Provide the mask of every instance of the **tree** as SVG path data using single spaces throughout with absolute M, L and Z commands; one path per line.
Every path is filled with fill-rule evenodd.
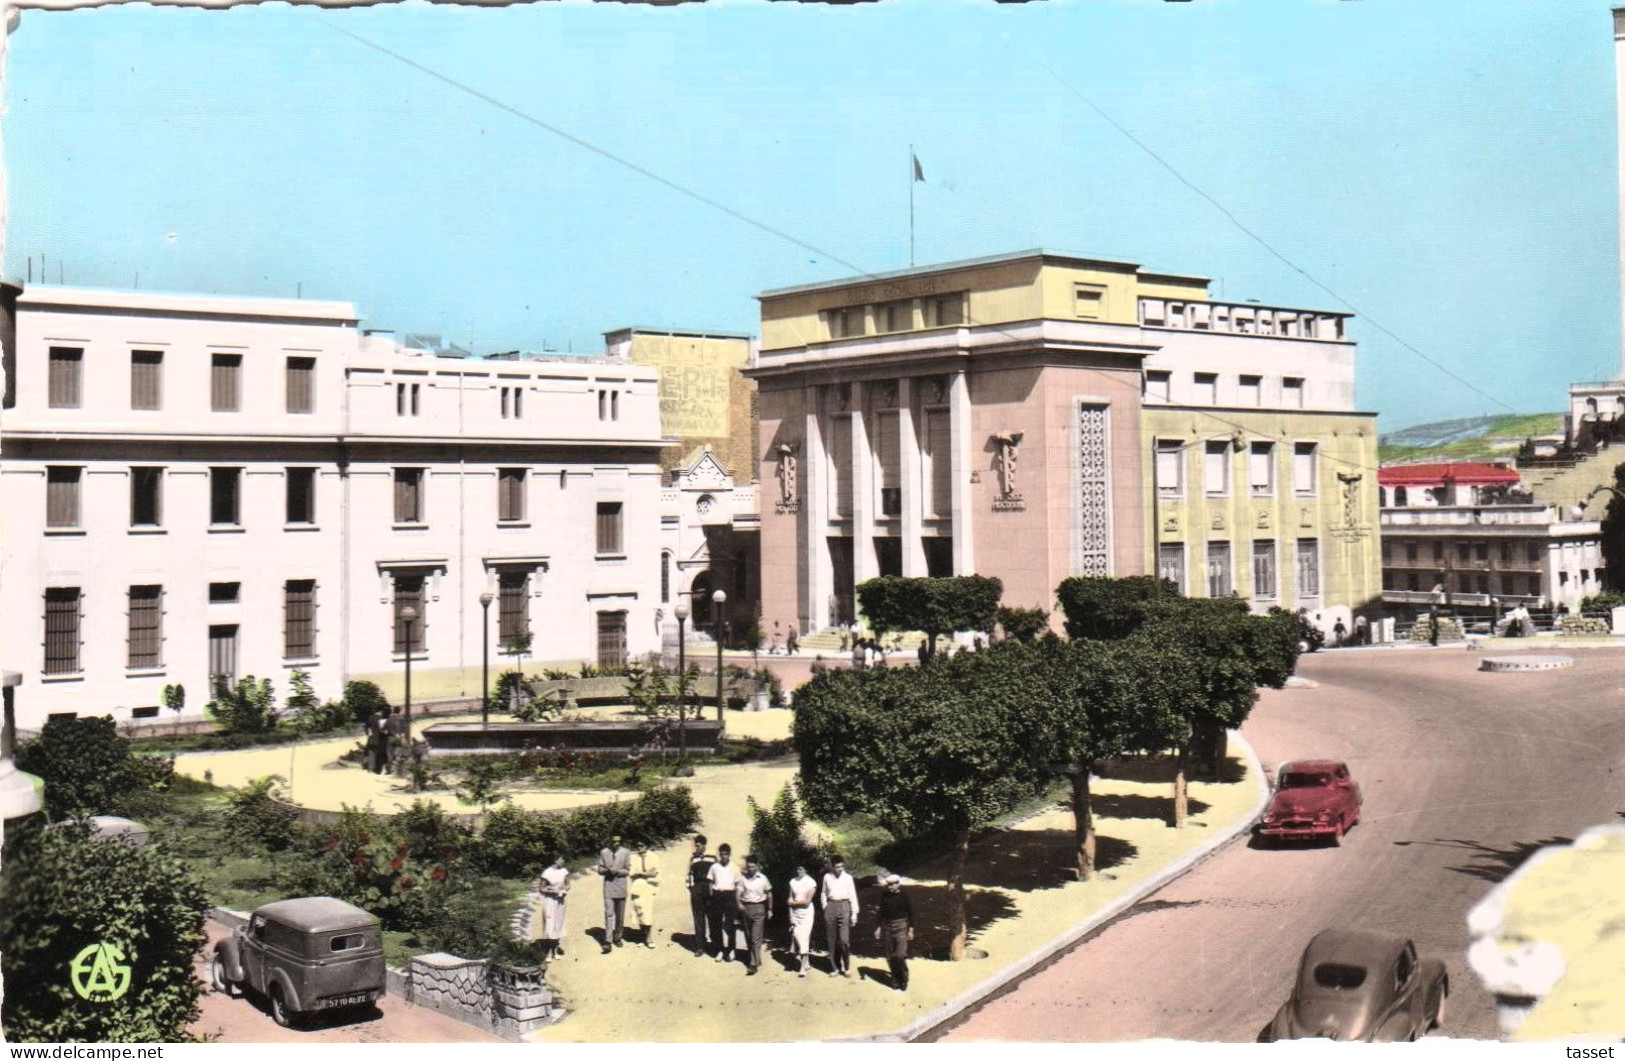
M 1003 632 L 1004 637 L 1025 643 L 1032 643 L 1048 631 L 1049 613 L 1041 608 L 1024 608 L 999 606 L 995 616 L 997 625 Z
M 1075 639 L 1118 640 L 1129 636 L 1145 622 L 1160 603 L 1183 599 L 1176 585 L 1170 581 L 1150 576 L 1133 576 L 1120 578 L 1076 576 L 1065 579 L 1057 588 L 1057 601 L 1066 618 L 1065 629 L 1068 636 Z
M 201 985 L 193 970 L 193 956 L 205 942 L 203 926 L 208 901 L 199 882 L 157 842 L 139 848 L 123 842 L 97 840 L 88 825 L 31 830 L 10 840 L 0 883 L 0 970 L 6 987 L 0 1009 L 7 1038 L 17 1042 L 165 1042 L 185 1039 L 187 1024 L 197 1017 Z
M 269 732 L 275 728 L 279 713 L 275 700 L 272 682 L 268 679 L 258 680 L 250 675 L 231 685 L 222 676 L 215 679 L 214 698 L 206 707 L 207 713 L 222 725 L 225 732 L 252 734 Z
M 165 686 L 162 692 L 161 699 L 163 706 L 174 713 L 176 717 L 175 732 L 179 734 L 180 717 L 184 709 L 186 696 L 184 684 L 171 684 Z
M 132 756 L 130 742 L 117 734 L 116 724 L 111 717 L 55 717 L 48 719 L 37 738 L 17 750 L 17 768 L 40 778 L 44 783 L 45 812 L 54 820 L 72 816 L 121 813 L 135 793 L 147 786 L 145 775 Z
M 499 765 L 490 758 L 480 758 L 470 765 L 456 791 L 456 795 L 460 803 L 478 807 L 483 821 L 490 806 L 508 799 L 507 795 L 499 791 L 501 772 Z
M 373 682 L 362 680 L 350 680 L 344 686 L 343 701 L 352 721 L 364 725 L 374 719 L 380 711 L 388 715 L 391 706 L 379 686 Z
M 827 852 L 826 847 L 808 841 L 804 835 L 805 820 L 793 783 L 788 783 L 782 787 L 770 807 L 765 808 L 747 795 L 747 803 L 752 822 L 749 851 L 755 855 L 764 874 L 773 882 L 782 882 L 792 878 L 797 865 L 806 867 L 810 873 L 816 874 Z M 775 886 L 773 918 L 782 920 L 788 908 L 788 892 L 783 886 Z
M 1625 463 L 1621 463 L 1613 471 L 1613 486 L 1617 492 L 1612 494 L 1602 521 L 1600 547 L 1603 559 L 1603 574 L 1604 588 L 1617 591 L 1625 590 L 1625 496 Z
M 532 643 L 532 634 L 528 632 L 510 638 L 503 643 L 502 651 L 514 660 L 511 673 L 518 675 L 518 682 L 511 683 L 508 690 L 510 710 L 518 706 L 520 690 L 526 688 L 523 678 L 523 658 L 530 650 Z
M 796 691 L 794 741 L 800 756 L 801 790 L 808 812 L 824 820 L 865 813 L 898 837 L 939 839 L 951 844 L 952 864 L 948 880 L 952 938 L 949 955 L 953 961 L 964 957 L 967 933 L 964 873 L 971 833 L 987 826 L 1042 785 L 1039 753 L 1030 739 L 1030 677 L 1001 664 L 1002 652 L 957 655 L 930 667 L 826 672 Z
M 1002 590 L 1002 582 L 996 578 L 981 576 L 960 576 L 945 578 L 907 578 L 888 576 L 865 581 L 857 586 L 856 593 L 863 613 L 877 637 L 895 631 L 918 630 L 927 636 L 925 660 L 935 659 L 937 638 L 960 631 L 976 631 L 987 633 L 992 630 Z

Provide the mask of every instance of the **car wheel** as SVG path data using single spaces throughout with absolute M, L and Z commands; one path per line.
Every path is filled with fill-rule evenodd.
M 293 1018 L 287 1007 L 283 990 L 279 984 L 273 984 L 269 993 L 269 1002 L 272 1018 L 276 1024 L 282 1027 L 291 1027 Z
M 229 979 L 224 958 L 218 951 L 213 954 L 211 965 L 211 979 L 214 990 L 229 997 L 236 997 L 239 993 L 237 986 Z

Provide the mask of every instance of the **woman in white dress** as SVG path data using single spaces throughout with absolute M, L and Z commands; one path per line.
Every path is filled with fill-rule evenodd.
M 810 957 L 810 942 L 814 919 L 813 901 L 817 888 L 817 881 L 807 873 L 804 866 L 797 866 L 795 873 L 788 886 L 788 902 L 793 951 L 800 959 L 799 977 L 806 978 Z
M 550 866 L 541 873 L 540 888 L 543 898 L 543 921 L 540 936 L 544 958 L 564 955 L 562 941 L 565 931 L 566 901 L 569 885 L 569 872 L 562 854 L 556 854 Z

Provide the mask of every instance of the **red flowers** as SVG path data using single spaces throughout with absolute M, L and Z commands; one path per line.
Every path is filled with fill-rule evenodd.
M 397 857 L 388 863 L 390 869 L 395 872 L 400 872 L 404 867 L 405 859 Z
M 436 882 L 443 882 L 448 879 L 448 873 L 442 868 L 437 868 L 432 871 L 431 876 Z

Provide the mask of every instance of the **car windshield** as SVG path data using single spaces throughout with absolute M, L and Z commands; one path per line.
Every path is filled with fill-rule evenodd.
M 1307 788 L 1330 787 L 1332 783 L 1332 777 L 1329 773 L 1292 772 L 1283 776 L 1281 783 L 1281 788 Z
M 1359 966 L 1336 963 L 1322 963 L 1315 967 L 1313 975 L 1317 985 L 1333 990 L 1349 990 L 1359 987 L 1366 978 L 1366 970 Z

